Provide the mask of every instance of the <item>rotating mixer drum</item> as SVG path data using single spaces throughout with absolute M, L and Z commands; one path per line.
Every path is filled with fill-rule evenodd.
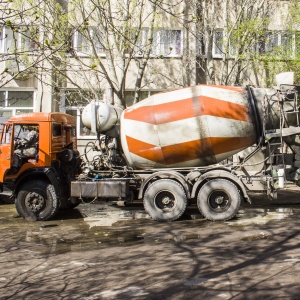
M 245 88 L 222 86 L 199 85 L 168 92 L 156 94 L 125 110 L 121 117 L 121 138 L 123 151 L 130 165 L 136 168 L 156 168 L 205 166 L 219 162 L 255 143 L 257 139 L 247 93 Z

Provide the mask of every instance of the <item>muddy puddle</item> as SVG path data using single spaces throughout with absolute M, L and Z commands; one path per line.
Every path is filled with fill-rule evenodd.
M 82 205 L 70 212 L 61 212 L 55 220 L 44 222 L 26 222 L 18 216 L 13 205 L 0 205 L 0 221 L 2 240 L 5 239 L 7 246 L 11 245 L 10 251 L 21 249 L 33 255 L 49 255 L 77 251 L 82 251 L 120 246 L 126 247 L 141 244 L 170 243 L 176 243 L 185 240 L 197 240 L 201 238 L 201 228 L 214 228 L 218 230 L 224 228 L 224 224 L 231 230 L 241 230 L 241 228 L 258 224 L 266 224 L 272 222 L 279 222 L 291 218 L 300 218 L 300 206 L 243 208 L 233 220 L 221 223 L 216 223 L 205 220 L 199 213 L 196 208 L 192 208 L 184 215 L 183 219 L 174 223 L 158 223 L 150 219 L 143 209 L 142 205 L 125 207 L 121 208 L 114 205 L 93 204 L 89 205 Z
M 266 224 L 271 221 L 282 220 L 288 218 L 293 218 L 295 214 L 300 214 L 300 205 L 297 209 L 297 207 L 291 208 L 293 207 L 265 208 L 253 208 L 241 209 L 234 220 L 228 221 L 227 224 L 235 226 L 236 225 L 241 225 L 262 224 Z

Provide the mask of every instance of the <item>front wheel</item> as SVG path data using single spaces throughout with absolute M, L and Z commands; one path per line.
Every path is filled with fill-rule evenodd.
M 241 199 L 239 191 L 236 185 L 230 181 L 223 179 L 213 179 L 203 185 L 198 194 L 197 199 L 197 204 L 199 209 L 203 216 L 209 220 L 216 221 L 223 221 L 228 220 L 234 217 L 237 213 L 240 207 Z
M 145 210 L 154 220 L 161 221 L 173 221 L 179 218 L 183 214 L 186 209 L 187 203 L 187 197 L 182 185 L 175 181 L 170 179 L 159 179 L 151 184 L 147 189 L 144 196 L 144 206 Z
M 22 185 L 17 195 L 15 203 L 17 211 L 22 218 L 26 219 L 42 221 L 49 219 L 55 215 L 59 208 L 59 204 L 57 196 L 54 187 L 49 183 L 45 181 L 39 180 L 33 180 Z

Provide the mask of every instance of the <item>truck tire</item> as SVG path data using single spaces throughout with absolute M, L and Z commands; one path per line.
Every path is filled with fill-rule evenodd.
M 144 199 L 143 200 L 145 211 L 155 220 L 163 222 L 176 220 L 181 217 L 186 209 L 187 205 L 187 197 L 185 192 L 182 186 L 177 182 L 173 180 L 169 179 L 159 179 L 151 184 L 147 189 L 144 195 Z
M 48 220 L 55 215 L 59 208 L 59 203 L 54 187 L 49 183 L 45 181 L 41 180 L 33 180 L 22 185 L 17 195 L 15 203 L 17 211 L 21 217 L 27 220 L 40 221 Z
M 198 194 L 197 199 L 197 204 L 200 211 L 206 219 L 214 221 L 225 221 L 233 218 L 237 213 L 240 207 L 241 199 L 239 191 L 236 185 L 230 181 L 223 179 L 213 179 L 203 185 Z

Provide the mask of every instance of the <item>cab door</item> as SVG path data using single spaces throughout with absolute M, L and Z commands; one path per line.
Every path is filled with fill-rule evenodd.
M 11 156 L 11 149 L 12 129 L 12 125 L 10 124 L 0 124 L 0 182 L 3 182 L 5 172 L 9 169 L 11 168 L 12 157 Z

